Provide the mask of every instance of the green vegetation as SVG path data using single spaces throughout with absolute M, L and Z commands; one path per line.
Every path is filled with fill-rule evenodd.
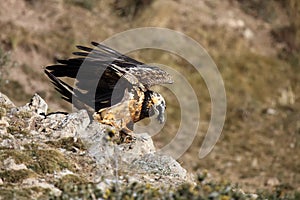
M 29 127 L 28 120 L 32 115 L 30 112 L 20 111 L 18 112 L 17 112 L 11 120 L 9 124 L 9 127 L 7 127 L 7 132 L 12 134 L 18 137 L 24 137 L 24 135 L 28 135 L 29 134 L 28 125 Z
M 244 194 L 242 191 L 228 183 L 220 183 L 206 182 L 202 181 L 204 182 L 199 182 L 195 185 L 189 183 L 181 185 L 178 187 L 166 188 L 168 187 L 157 187 L 153 185 L 147 184 L 136 183 L 113 185 L 104 191 L 99 189 L 96 184 L 87 183 L 75 184 L 65 183 L 61 189 L 63 193 L 58 197 L 54 197 L 57 198 L 70 199 L 75 198 L 86 199 L 93 198 L 116 199 L 213 199 L 220 199 L 224 200 L 235 199 L 251 199 L 255 195 Z
M 299 198 L 300 193 L 295 192 L 294 194 L 288 195 L 278 188 L 274 194 L 267 193 L 253 194 L 246 194 L 236 186 L 226 183 L 221 182 L 217 183 L 204 181 L 203 182 L 199 182 L 195 185 L 186 183 L 174 188 L 158 187 L 148 184 L 137 183 L 113 185 L 104 191 L 100 190 L 97 184 L 87 183 L 79 183 L 70 178 L 70 182 L 66 182 L 60 186 L 62 193 L 58 196 L 51 196 L 55 199 L 95 199 L 99 198 L 108 199 L 170 199 L 188 199 L 193 200 L 195 199 L 212 200 L 262 200 L 266 199 L 273 200 L 295 200 Z
M 77 175 L 70 174 L 66 174 L 68 175 L 64 175 L 63 177 L 56 181 L 56 183 L 54 185 L 58 188 L 62 190 L 64 190 L 66 188 L 74 187 L 75 185 L 79 185 L 88 184 L 88 180 L 87 182 L 84 178 L 76 176 Z
M 62 177 L 55 185 L 57 187 L 61 190 L 61 194 L 54 194 L 50 190 L 39 187 L 35 187 L 19 189 L 15 189 L 10 186 L 3 188 L 0 187 L 0 197 L 8 197 L 13 196 L 18 199 L 26 198 L 30 194 L 39 194 L 39 200 L 46 197 L 52 199 L 96 199 L 100 198 L 107 199 L 181 199 L 186 199 L 221 200 L 262 200 L 266 199 L 273 200 L 295 200 L 300 197 L 300 193 L 286 194 L 283 188 L 278 188 L 272 193 L 246 194 L 236 186 L 225 182 L 211 182 L 204 179 L 202 174 L 195 185 L 187 183 L 176 187 L 166 188 L 168 187 L 159 187 L 149 184 L 133 183 L 127 184 L 123 183 L 118 185 L 114 184 L 103 191 L 94 183 L 89 183 L 78 177 L 70 174 Z M 32 173 L 23 173 L 30 170 L 18 170 L 20 171 L 9 177 L 10 182 L 15 183 L 19 183 L 25 178 L 32 176 Z M 2 173 L 0 173 L 0 177 L 6 180 Z
M 116 33 L 132 28 L 144 26 L 156 26 L 165 27 L 181 31 L 194 39 L 205 47 L 216 63 L 223 77 L 226 89 L 228 106 L 226 122 L 222 136 L 213 152 L 203 160 L 194 159 L 197 154 L 207 127 L 211 109 L 210 98 L 204 82 L 186 61 L 176 57 L 166 56 L 167 52 L 156 50 L 146 50 L 137 53 L 133 56 L 141 61 L 162 63 L 174 67 L 190 81 L 199 99 L 201 114 L 201 130 L 191 147 L 180 160 L 181 164 L 191 172 L 206 169 L 214 173 L 214 178 L 227 178 L 240 185 L 243 190 L 262 188 L 258 193 L 258 199 L 300 199 L 300 194 L 294 191 L 299 188 L 299 175 L 300 135 L 299 122 L 300 67 L 300 0 L 271 0 L 267 1 L 247 0 L 228 1 L 223 8 L 212 1 L 204 1 L 205 11 L 200 13 L 197 6 L 184 1 L 134 0 L 117 1 L 75 0 L 54 1 L 51 5 L 41 1 L 25 0 L 32 6 L 21 8 L 33 14 L 23 21 L 12 14 L 12 20 L 1 21 L 0 76 L 0 91 L 19 103 L 27 103 L 33 93 L 28 94 L 24 91 L 46 81 L 43 77 L 41 69 L 36 70 L 36 61 L 45 64 L 55 63 L 56 59 L 69 57 L 76 44 L 86 45 L 92 40 L 101 41 Z M 208 182 L 205 178 L 194 186 L 187 184 L 171 189 L 158 188 L 145 184 L 134 184 L 113 186 L 105 191 L 100 191 L 96 184 L 89 183 L 85 178 L 69 174 L 53 181 L 54 185 L 63 191 L 59 198 L 80 197 L 92 198 L 97 197 L 113 199 L 119 197 L 130 199 L 146 198 L 209 199 L 249 199 L 250 197 L 241 193 L 234 184 Z M 24 163 L 29 170 L 22 170 L 14 174 L 10 171 L 0 171 L 4 185 L 0 185 L 0 196 L 6 199 L 29 199 L 34 191 L 50 195 L 49 189 L 36 188 L 16 189 L 14 184 L 19 184 L 27 177 L 45 176 L 45 174 L 66 169 L 72 171 L 76 170 L 72 159 L 57 150 L 64 149 L 73 153 L 85 149 L 81 141 L 73 138 L 66 138 L 55 141 L 49 141 L 42 145 L 34 143 L 25 145 L 24 150 L 6 149 L 1 148 L 0 161 L 12 157 L 18 165 Z M 166 92 L 167 101 L 168 122 L 160 134 L 154 136 L 154 145 L 161 147 L 170 142 L 179 127 L 180 111 L 175 97 Z M 25 113 L 19 113 L 19 116 L 12 120 L 6 131 L 18 139 L 28 136 L 28 124 L 24 122 L 29 116 Z M 234 29 L 218 22 L 226 19 L 221 11 L 231 13 L 232 6 L 233 19 L 242 19 L 245 23 L 245 27 L 254 32 L 254 38 L 248 40 L 242 35 L 244 30 Z M 52 111 L 66 108 L 67 104 L 52 89 L 51 83 L 44 91 L 47 103 Z M 282 90 L 287 89 L 295 95 L 295 104 L 280 105 L 278 101 Z M 16 62 L 20 63 L 20 76 L 13 80 L 7 78 L 14 64 L 10 57 L 10 51 L 16 54 Z M 264 39 L 271 40 L 275 52 L 264 51 Z M 267 179 L 276 177 L 280 182 L 278 186 L 266 185 Z M 0 106 L 0 118 L 8 113 L 10 109 Z M 261 38 L 255 34 L 261 30 L 266 31 L 267 38 Z M 260 49 L 256 47 L 255 41 L 262 41 Z M 267 109 L 273 109 L 276 114 L 268 114 Z M 30 83 L 30 80 L 38 80 L 38 83 Z M 31 55 L 39 55 L 32 59 Z M 261 23 L 257 28 L 256 23 Z M 2 136 L 2 140 L 8 136 Z
M 6 116 L 6 109 L 1 106 L 0 107 L 0 119 L 5 116 Z
M 50 150 L 35 150 L 27 151 L 26 154 L 35 159 L 33 160 L 34 161 L 29 163 L 29 168 L 38 173 L 46 174 L 47 173 L 53 173 L 56 171 L 60 171 L 64 169 L 74 170 L 74 167 L 71 161 L 72 160 L 67 159 L 63 154 L 56 150 L 48 149 Z
M 45 188 L 39 187 L 30 187 L 21 189 L 17 189 L 12 186 L 6 187 L 0 186 L 0 196 L 4 199 L 13 199 L 24 200 L 33 199 L 37 199 L 36 195 L 35 197 L 34 195 L 35 191 L 38 195 L 39 193 L 39 199 L 47 199 L 48 197 L 49 196 L 45 196 L 49 194 L 50 190 Z
M 15 183 L 22 183 L 22 181 L 28 178 L 32 178 L 36 176 L 36 175 L 33 171 L 26 169 L 22 169 L 20 170 L 8 170 L 1 172 L 0 170 L 0 177 L 4 182 Z
M 34 172 L 38 174 L 42 174 L 53 173 L 56 171 L 60 171 L 64 169 L 67 169 L 71 171 L 74 170 L 74 165 L 73 165 L 71 160 L 67 159 L 63 154 L 56 150 L 51 149 L 45 150 L 33 148 L 34 149 L 28 150 L 8 150 L 10 149 L 5 150 L 1 150 L 0 160 L 3 161 L 8 158 L 10 157 L 16 161 L 16 165 L 22 163 L 26 165 L 28 169 L 30 169 Z
M 61 148 L 65 149 L 69 151 L 86 150 L 86 148 L 82 142 L 80 138 L 79 138 L 67 137 L 69 138 L 64 138 L 57 140 L 48 141 L 45 143 L 57 149 L 60 148 Z

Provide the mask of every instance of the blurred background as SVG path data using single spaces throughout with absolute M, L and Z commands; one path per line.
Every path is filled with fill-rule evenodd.
M 203 80 L 199 77 L 194 76 L 194 69 L 184 60 L 167 52 L 155 50 L 142 50 L 129 55 L 141 61 L 151 63 L 161 63 L 172 67 L 183 73 L 197 92 L 201 113 L 201 126 L 198 134 L 190 148 L 179 160 L 183 167 L 194 173 L 200 172 L 206 169 L 212 175 L 211 179 L 228 181 L 238 184 L 246 191 L 269 190 L 280 189 L 286 191 L 300 191 L 300 82 L 300 4 L 298 0 L 271 0 L 267 1 L 249 0 L 188 0 L 106 0 L 51 0 L 47 1 L 33 0 L 8 0 L 1 2 L 0 11 L 0 91 L 5 94 L 18 105 L 26 104 L 35 92 L 41 95 L 49 105 L 49 111 L 70 111 L 71 107 L 62 100 L 43 73 L 43 67 L 53 64 L 59 59 L 68 58 L 75 49 L 75 44 L 88 45 L 92 41 L 100 42 L 117 33 L 137 27 L 166 27 L 186 34 L 202 45 L 212 57 L 224 79 L 227 96 L 227 113 L 225 125 L 220 139 L 211 153 L 203 159 L 196 159 L 210 118 L 210 98 Z M 180 113 L 176 99 L 169 91 L 163 88 L 157 88 L 167 97 L 168 111 L 168 122 L 162 131 L 154 137 L 155 146 L 161 147 L 173 138 L 179 125 Z

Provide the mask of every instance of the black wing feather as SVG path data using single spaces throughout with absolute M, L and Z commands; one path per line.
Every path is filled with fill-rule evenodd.
M 97 110 L 110 106 L 122 100 L 126 88 L 129 89 L 137 85 L 141 88 L 145 87 L 148 88 L 155 84 L 168 83 L 172 83 L 172 79 L 168 73 L 158 68 L 158 67 L 146 65 L 134 59 L 120 53 L 108 47 L 93 41 L 91 44 L 97 48 L 92 48 L 78 45 L 77 48 L 82 51 L 73 53 L 77 57 L 64 60 L 58 60 L 58 64 L 50 66 L 47 66 L 45 72 L 52 81 L 56 88 L 62 95 L 65 100 L 72 103 L 72 98 L 75 98 L 84 103 Z M 67 77 L 76 79 L 75 89 L 56 77 Z M 114 95 L 112 100 L 113 93 Z

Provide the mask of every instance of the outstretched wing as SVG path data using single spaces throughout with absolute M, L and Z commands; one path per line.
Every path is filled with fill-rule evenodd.
M 128 73 L 137 78 L 137 80 L 147 88 L 149 88 L 154 85 L 161 84 L 168 84 L 173 83 L 172 77 L 165 71 L 155 66 L 147 65 L 134 59 L 120 53 L 108 47 L 98 43 L 92 42 L 91 44 L 95 46 L 95 49 L 90 48 L 81 46 L 76 46 L 84 52 L 75 52 L 74 55 L 83 56 L 86 58 L 101 59 L 103 62 L 104 60 L 108 63 L 114 65 L 115 69 L 116 69 L 123 73 Z
M 94 49 L 82 46 L 78 46 L 76 47 L 82 51 L 72 53 L 78 57 L 65 60 L 58 60 L 59 64 L 50 66 L 47 66 L 45 72 L 55 85 L 57 90 L 62 94 L 64 99 L 71 102 L 73 97 L 83 102 L 96 110 L 113 105 L 121 101 L 123 97 L 125 89 L 128 88 L 129 90 L 133 87 L 138 87 L 143 90 L 145 90 L 155 84 L 169 83 L 173 82 L 170 75 L 166 72 L 154 66 L 149 66 L 122 54 L 110 48 L 95 42 L 91 44 L 97 47 Z M 75 79 L 74 88 L 59 79 L 61 77 L 66 77 Z

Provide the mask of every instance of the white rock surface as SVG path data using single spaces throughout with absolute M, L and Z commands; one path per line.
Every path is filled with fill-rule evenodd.
M 0 104 L 2 111 L 2 115 L 0 121 L 0 148 L 5 150 L 6 157 L 0 157 L 0 170 L 26 170 L 34 174 L 22 180 L 20 187 L 37 187 L 48 188 L 56 194 L 59 195 L 61 191 L 52 184 L 65 176 L 70 175 L 81 178 L 84 177 L 91 182 L 99 183 L 99 187 L 104 188 L 116 182 L 145 182 L 157 185 L 172 185 L 184 182 L 189 181 L 186 170 L 181 167 L 179 163 L 170 156 L 157 154 L 152 139 L 147 133 L 141 134 L 135 134 L 135 138 L 134 142 L 118 144 L 110 138 L 108 133 L 117 131 L 112 127 L 90 120 L 88 113 L 84 110 L 80 110 L 70 114 L 64 113 L 53 113 L 47 114 L 48 107 L 45 101 L 39 96 L 35 94 L 29 103 L 24 106 L 17 107 L 4 95 L 0 93 Z M 75 166 L 76 171 L 72 168 L 63 168 L 59 171 L 43 174 L 34 171 L 33 165 L 35 162 L 50 161 L 45 166 L 52 165 L 51 161 L 57 162 L 55 157 L 43 158 L 36 155 L 37 152 L 42 152 L 48 150 L 59 152 L 68 160 L 69 164 L 63 162 L 63 166 Z M 25 152 L 30 152 L 30 163 L 19 163 L 21 159 L 13 157 Z M 0 184 L 9 184 L 6 179 L 0 179 Z M 11 156 L 7 156 L 12 152 Z
M 16 164 L 14 159 L 10 157 L 8 158 L 3 161 L 3 165 L 6 170 L 18 170 L 27 169 L 26 165 L 22 164 Z
M 5 95 L 0 92 L 0 104 L 5 105 L 7 107 L 15 107 L 15 106 L 11 100 Z
M 35 94 L 32 98 L 30 102 L 29 104 L 28 102 L 28 107 L 36 113 L 40 115 L 46 115 L 47 113 L 48 106 L 46 102 L 37 94 Z

